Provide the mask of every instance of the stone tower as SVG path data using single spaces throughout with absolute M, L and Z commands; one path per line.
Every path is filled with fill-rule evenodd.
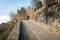
M 22 7 L 21 10 L 17 10 L 17 13 L 19 17 L 19 20 L 26 20 L 27 18 L 27 14 L 26 10 Z
M 35 14 L 35 9 L 34 8 L 30 8 L 26 10 L 27 12 L 28 17 L 29 15 L 29 19 L 33 19 L 33 17 Z

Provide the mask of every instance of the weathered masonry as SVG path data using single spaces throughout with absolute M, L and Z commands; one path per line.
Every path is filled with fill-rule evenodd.
M 22 6 L 21 10 L 17 10 L 17 13 L 19 17 L 19 20 L 26 20 L 27 19 L 27 15 L 26 11 Z
M 28 19 L 33 19 L 33 17 L 35 14 L 35 9 L 34 8 L 30 8 L 26 10 L 27 12 L 27 16 L 30 18 Z
M 56 25 L 54 23 L 58 21 L 60 17 L 60 0 L 47 0 L 47 6 L 46 4 L 46 0 L 43 0 L 43 7 L 39 8 L 35 13 L 34 20 L 40 21 L 46 23 L 46 16 L 47 14 L 47 19 L 49 24 L 53 24 Z M 46 11 L 46 8 L 48 10 Z M 49 13 L 45 13 L 47 12 L 48 12 Z M 58 24 L 58 23 L 57 22 L 57 24 Z
M 60 2 L 59 0 L 47 0 L 48 2 L 47 1 L 48 7 L 55 5 Z M 46 0 L 43 0 L 43 5 L 47 6 L 46 5 Z
M 60 14 L 60 5 L 59 7 L 60 3 L 60 0 L 47 0 L 47 7 L 46 4 L 46 0 L 43 0 L 43 6 L 37 10 L 36 11 L 33 7 L 28 9 L 24 9 L 22 6 L 21 10 L 17 10 L 16 18 L 15 16 L 14 19 L 20 20 L 25 20 L 30 19 L 40 21 L 45 22 L 46 21 L 46 17 L 45 16 L 48 15 L 47 17 L 48 17 L 47 21 L 48 19 L 48 23 L 50 23 L 56 19 L 57 18 L 59 18 Z M 46 11 L 46 8 L 48 10 Z M 47 12 L 48 12 L 49 13 L 45 13 Z M 51 20 L 50 21 L 50 19 L 51 19 Z M 17 20 L 15 20 L 15 21 L 16 21 Z

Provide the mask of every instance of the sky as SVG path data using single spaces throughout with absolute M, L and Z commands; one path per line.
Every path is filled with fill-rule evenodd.
M 11 11 L 16 12 L 16 10 L 21 8 L 22 7 L 27 7 L 31 5 L 31 0 L 0 0 L 0 24 L 3 23 L 4 23 L 10 20 L 10 19 L 9 15 Z

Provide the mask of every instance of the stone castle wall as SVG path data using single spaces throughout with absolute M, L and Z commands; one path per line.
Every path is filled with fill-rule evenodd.
M 15 18 L 18 20 L 22 20 L 21 19 L 25 20 L 29 18 L 29 19 L 33 19 L 33 20 L 45 22 L 46 21 L 46 17 L 44 16 L 46 13 L 46 0 L 43 0 L 43 7 L 42 7 L 35 11 L 35 9 L 34 8 L 30 8 L 26 10 L 21 11 L 23 10 L 18 10 Z M 52 21 L 54 21 L 58 16 L 58 11 L 59 7 L 58 9 L 58 3 L 56 2 L 60 2 L 60 0 L 50 0 L 52 1 L 47 0 L 49 1 L 48 4 L 49 5 L 51 6 L 49 8 L 48 6 L 48 20 L 49 20 L 48 23 L 52 23 Z M 54 16 L 51 18 L 51 16 L 50 17 L 49 15 L 51 15 L 51 12 Z M 55 3 L 56 3 L 56 4 L 55 5 Z M 60 17 L 60 14 L 59 15 Z M 16 20 L 15 19 L 15 21 L 16 21 Z
M 20 9 L 22 10 L 18 10 L 17 13 L 19 17 L 19 20 L 23 20 L 27 19 L 27 14 L 25 9 Z
M 35 9 L 34 8 L 30 8 L 26 10 L 27 14 L 29 17 L 29 19 L 33 19 L 33 17 L 35 14 Z
M 48 14 L 47 15 L 48 15 L 48 24 L 55 25 L 55 26 L 59 24 L 59 21 L 60 21 L 60 9 L 59 9 L 60 7 L 59 7 L 60 4 L 58 5 L 58 3 L 53 5 L 52 6 L 48 7 Z M 46 23 L 46 16 L 44 16 L 46 14 L 46 6 L 44 1 L 43 7 L 42 7 L 35 12 L 34 20 Z M 45 1 L 45 0 L 44 0 Z

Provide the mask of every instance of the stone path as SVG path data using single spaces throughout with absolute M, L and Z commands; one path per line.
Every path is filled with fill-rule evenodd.
M 53 27 L 51 27 L 45 24 L 36 22 L 31 20 L 22 20 L 20 23 L 18 22 L 12 31 L 8 38 L 8 40 L 60 40 L 60 33 L 59 35 L 60 31 L 56 31 L 58 30 Z M 58 29 L 59 29 L 59 28 L 58 27 Z
M 60 35 L 54 35 L 53 33 L 49 32 L 47 31 L 49 30 L 43 30 L 41 27 L 37 26 L 37 24 L 30 22 L 32 21 L 26 20 L 24 21 L 22 21 L 22 25 L 21 28 L 23 28 L 19 30 L 21 30 L 20 34 L 21 32 L 19 39 L 20 40 L 60 40 Z M 44 27 L 43 25 L 42 27 Z

